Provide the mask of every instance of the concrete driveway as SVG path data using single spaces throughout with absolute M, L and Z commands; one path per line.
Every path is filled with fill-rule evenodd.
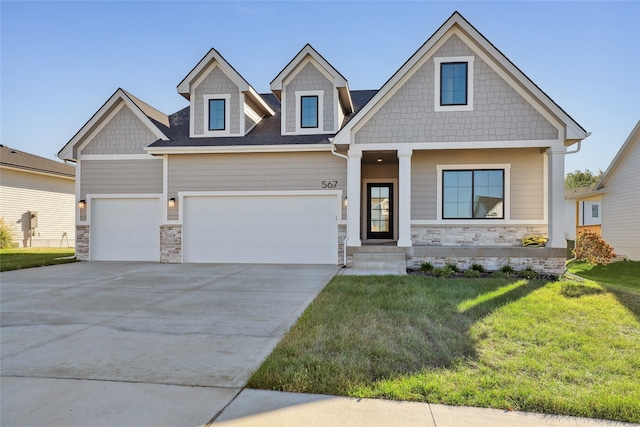
M 1 392 L 0 422 L 1 426 L 114 426 L 143 425 L 197 426 L 206 425 L 238 394 L 253 370 L 257 368 L 303 311 L 338 270 L 337 266 L 230 265 L 83 262 L 78 263 L 1 273 Z

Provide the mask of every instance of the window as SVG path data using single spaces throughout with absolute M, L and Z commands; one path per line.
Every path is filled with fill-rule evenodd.
M 318 96 L 300 96 L 300 106 L 301 110 L 300 115 L 300 128 L 318 128 Z
M 473 92 L 474 56 L 461 56 L 459 57 L 446 57 L 434 58 L 435 69 L 434 94 L 434 111 L 472 111 L 474 101 Z
M 504 198 L 505 176 L 504 169 L 480 169 L 476 170 L 442 170 L 442 219 L 504 219 Z
M 440 63 L 441 70 L 440 75 L 441 79 L 440 90 L 440 105 L 467 105 L 467 62 L 458 62 L 456 63 Z
M 592 212 L 592 218 L 598 218 L 599 216 L 599 212 L 598 205 L 594 204 L 591 208 Z
M 216 131 L 225 130 L 225 99 L 209 99 L 208 104 L 209 110 L 208 131 Z

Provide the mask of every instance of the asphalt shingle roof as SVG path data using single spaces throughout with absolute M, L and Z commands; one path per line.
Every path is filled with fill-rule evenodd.
M 59 162 L 25 152 L 2 145 L 0 145 L 0 166 L 3 166 L 30 171 L 45 173 L 69 177 L 75 177 L 75 167 L 65 163 Z

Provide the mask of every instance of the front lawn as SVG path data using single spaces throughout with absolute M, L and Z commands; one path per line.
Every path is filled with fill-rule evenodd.
M 640 422 L 640 296 L 640 292 L 630 290 L 635 297 L 622 302 L 618 296 L 599 284 L 564 281 L 530 281 L 517 278 L 449 279 L 414 276 L 337 276 L 322 292 L 248 383 L 249 387 L 290 391 L 463 405 Z
M 61 258 L 73 256 L 75 252 L 74 248 L 18 248 L 14 249 L 0 249 L 0 271 L 7 271 L 35 267 L 73 262 L 76 259 L 66 259 L 60 260 L 55 258 Z
M 614 262 L 607 265 L 594 265 L 579 261 L 573 261 L 568 267 L 569 272 L 578 276 L 604 284 L 619 286 L 640 290 L 640 261 L 626 261 Z

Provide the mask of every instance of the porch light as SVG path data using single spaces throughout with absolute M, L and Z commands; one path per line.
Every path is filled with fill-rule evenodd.
M 348 206 L 348 199 L 349 198 L 345 197 L 343 202 L 343 206 L 346 207 Z
M 171 208 L 175 208 L 176 204 L 176 199 L 174 198 L 170 198 L 168 201 L 168 207 Z
M 384 160 L 380 157 L 381 158 L 377 158 L 376 160 L 378 163 L 382 163 L 383 161 Z
M 81 209 L 85 209 L 86 207 L 86 200 L 82 199 L 83 200 L 79 200 L 78 204 L 78 208 Z

